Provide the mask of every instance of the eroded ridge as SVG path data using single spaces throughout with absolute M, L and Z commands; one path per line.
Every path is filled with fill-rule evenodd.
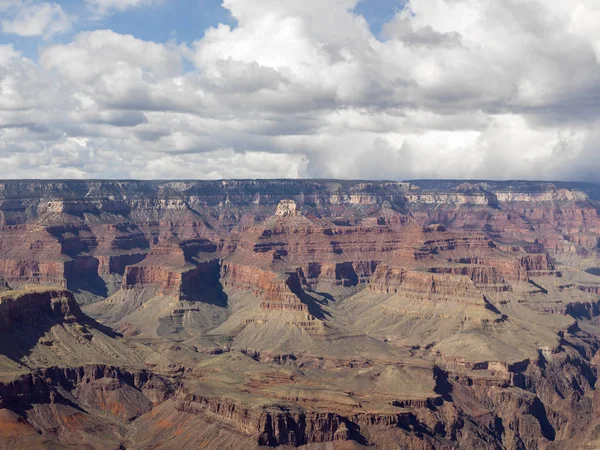
M 400 182 L 255 180 L 206 182 L 84 181 L 0 182 L 0 447 L 13 448 L 199 448 L 303 447 L 313 449 L 407 448 L 592 449 L 600 442 L 597 393 L 600 299 L 598 186 L 572 183 L 420 181 Z

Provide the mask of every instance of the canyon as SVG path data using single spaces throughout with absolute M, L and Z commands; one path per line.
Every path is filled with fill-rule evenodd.
M 172 449 L 272 448 L 333 449 L 591 449 L 600 447 L 600 184 L 555 182 L 419 180 L 411 181 L 271 180 L 170 181 L 0 180 L 0 448 Z

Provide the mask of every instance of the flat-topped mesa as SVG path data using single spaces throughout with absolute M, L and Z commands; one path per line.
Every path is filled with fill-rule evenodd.
M 461 275 L 469 277 L 473 282 L 477 288 L 489 291 L 504 292 L 510 290 L 510 286 L 507 284 L 505 279 L 500 272 L 493 267 L 491 267 L 480 265 L 466 265 L 462 266 L 434 267 L 429 269 L 430 273 Z
M 124 275 L 128 266 L 134 265 L 142 261 L 146 257 L 146 253 L 135 253 L 119 255 L 101 256 L 97 256 L 98 264 L 98 274 L 101 276 L 106 276 L 112 274 L 117 274 Z
M 529 282 L 529 276 L 554 275 L 560 276 L 546 253 L 524 254 L 513 256 L 508 255 L 503 258 L 496 258 L 487 256 L 479 257 L 448 258 L 449 265 L 432 267 L 428 269 L 431 273 L 462 275 L 469 277 L 477 288 L 486 291 L 501 292 L 510 291 L 512 284 Z
M 33 325 L 45 318 L 49 318 L 62 322 L 73 322 L 84 316 L 70 291 L 59 289 L 47 289 L 37 288 L 28 290 L 8 291 L 0 293 L 0 331 L 6 330 L 9 326 L 22 324 Z
M 107 276 L 111 274 L 123 274 L 126 265 L 138 262 L 143 258 L 144 250 L 137 247 L 147 247 L 147 242 L 140 232 L 132 233 L 131 228 L 124 227 L 119 224 L 98 225 L 94 224 L 93 230 L 85 223 L 70 223 L 66 222 L 49 226 L 41 224 L 2 226 L 0 234 L 0 271 L 14 288 L 32 283 L 72 288 L 81 280 L 93 281 L 99 276 Z
M 222 268 L 222 280 L 223 285 L 233 289 L 238 289 L 244 291 L 249 291 L 255 296 L 261 299 L 260 309 L 272 311 L 273 310 L 294 311 L 308 313 L 308 308 L 306 304 L 302 303 L 294 291 L 300 287 L 300 282 L 296 273 L 287 274 L 285 276 L 253 266 L 224 262 Z
M 334 286 L 352 287 L 361 284 L 365 284 L 369 282 L 377 266 L 377 261 L 351 261 L 338 263 L 327 263 L 313 262 L 304 265 L 299 269 L 305 283 L 312 286 L 325 283 Z
M 0 272 L 13 288 L 28 283 L 59 285 L 66 287 L 65 272 L 65 262 L 70 258 L 62 253 L 62 246 L 56 237 L 50 234 L 44 226 L 12 225 L 5 225 L 0 227 Z
M 436 273 L 412 270 L 380 264 L 376 269 L 368 289 L 372 291 L 386 293 L 403 293 L 411 296 L 415 295 L 438 301 L 456 301 L 461 303 L 478 304 L 485 305 L 482 294 L 468 276 L 442 273 Z
M 93 254 L 99 262 L 98 273 L 101 275 L 118 274 L 123 275 L 126 266 L 134 264 L 141 261 L 146 255 L 149 248 L 149 241 L 134 223 L 125 223 L 93 225 L 92 230 L 97 239 L 97 248 L 94 249 Z
M 181 273 L 186 267 L 186 263 L 183 252 L 179 245 L 174 242 L 160 244 L 151 249 L 145 259 L 138 263 L 126 267 L 122 284 L 124 289 L 130 289 L 142 285 L 156 285 L 166 291 L 177 291 L 181 283 Z
M 486 284 L 483 279 L 479 280 L 479 276 L 499 280 L 500 276 L 505 282 L 528 282 L 527 268 L 523 264 L 520 258 L 516 257 L 497 258 L 489 257 L 463 257 L 459 258 L 449 258 L 448 262 L 458 265 L 459 271 L 464 271 L 471 276 L 475 284 Z M 447 273 L 458 273 L 453 270 Z M 497 274 L 493 276 L 492 272 Z
M 548 275 L 552 275 L 561 276 L 560 272 L 556 271 L 555 267 L 547 253 L 543 252 L 545 253 L 529 254 L 521 257 L 520 261 L 522 265 L 527 271 L 528 275 L 533 276 Z
M 209 253 L 213 253 L 216 249 L 212 245 L 202 242 L 197 245 L 189 245 L 171 241 L 162 243 L 152 248 L 146 258 L 136 264 L 126 267 L 122 284 L 122 289 L 133 289 L 137 287 L 154 286 L 159 288 L 159 294 L 167 294 L 178 295 L 180 299 L 188 297 L 198 289 L 202 283 L 218 276 L 219 270 L 219 261 L 216 256 L 210 257 L 210 255 L 198 260 L 192 258 L 197 252 L 205 250 Z

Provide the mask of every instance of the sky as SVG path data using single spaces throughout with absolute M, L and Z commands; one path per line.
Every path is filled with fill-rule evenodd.
M 600 0 L 94 0 L 0 0 L 0 178 L 222 179 L 227 178 L 284 178 L 405 179 L 429 178 L 566 180 L 600 182 Z

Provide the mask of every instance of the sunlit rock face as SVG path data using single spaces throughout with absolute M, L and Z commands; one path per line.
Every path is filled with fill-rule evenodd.
M 441 181 L 387 182 L 300 180 L 144 182 L 140 181 L 8 181 L 0 183 L 0 448 L 196 448 L 199 441 L 207 448 L 299 447 L 321 449 L 450 449 L 454 448 L 561 449 L 595 448 L 600 441 L 597 394 L 600 300 L 600 188 L 590 184 L 533 182 Z
M 282 217 L 287 217 L 294 216 L 298 213 L 296 201 L 290 200 L 283 200 L 279 202 L 276 210 L 275 215 Z

